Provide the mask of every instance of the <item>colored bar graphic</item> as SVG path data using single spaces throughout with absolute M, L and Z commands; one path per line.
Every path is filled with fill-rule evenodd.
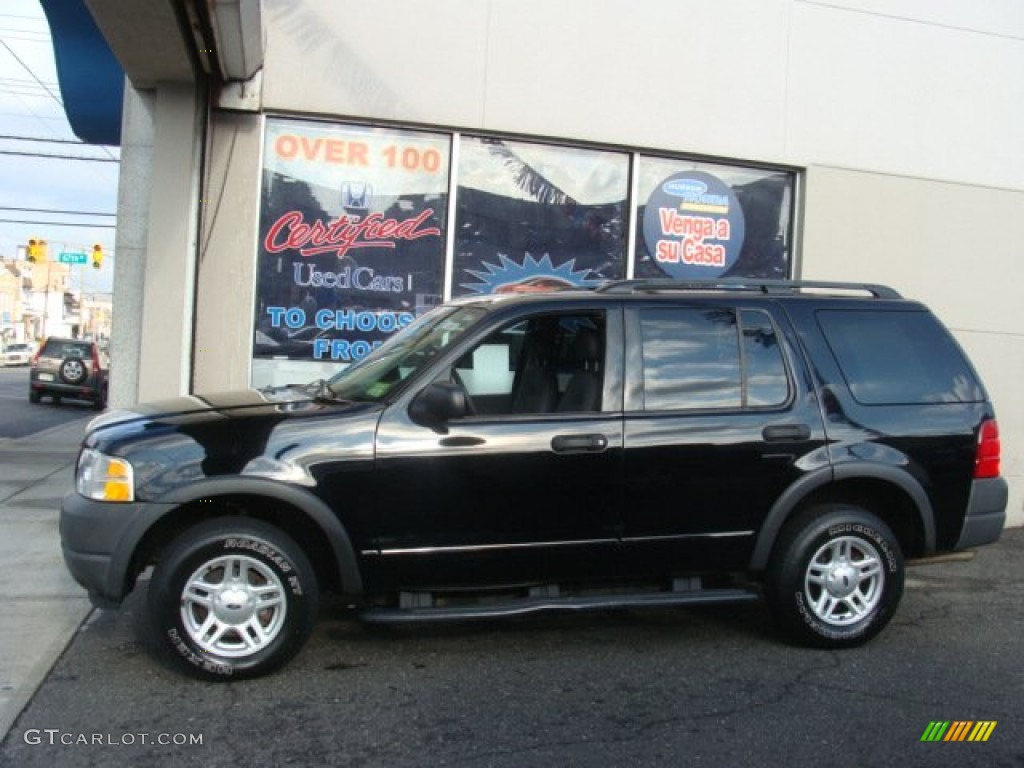
M 996 721 L 979 721 L 968 738 L 969 741 L 987 741 L 994 729 L 997 723 Z
M 931 721 L 922 735 L 920 741 L 925 742 L 936 742 L 940 741 L 953 742 L 961 742 L 965 741 L 980 742 L 988 741 L 998 721 Z
M 966 737 L 969 730 L 973 723 L 972 721 L 954 721 L 944 740 L 945 741 L 963 741 Z
M 921 738 L 922 742 L 940 741 L 945 734 L 950 725 L 949 721 L 931 721 Z

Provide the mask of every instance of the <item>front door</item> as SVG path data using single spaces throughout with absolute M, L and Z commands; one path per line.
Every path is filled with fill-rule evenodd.
M 406 407 L 394 407 L 383 416 L 377 437 L 376 471 L 375 550 L 363 559 L 374 581 L 394 588 L 407 584 L 444 586 L 511 584 L 580 577 L 601 571 L 602 559 L 617 551 L 618 500 L 623 445 L 619 354 L 607 354 L 610 347 L 621 350 L 621 321 L 601 310 L 575 310 L 524 317 L 502 324 L 437 376 L 461 385 L 468 393 L 474 412 L 437 430 L 412 423 Z

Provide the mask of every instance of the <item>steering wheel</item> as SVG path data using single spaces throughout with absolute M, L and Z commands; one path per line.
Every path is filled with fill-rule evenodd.
M 452 367 L 451 372 L 451 376 L 452 382 L 461 388 L 464 394 L 466 407 L 466 415 L 475 415 L 476 411 L 475 406 L 467 388 L 464 383 L 456 368 Z

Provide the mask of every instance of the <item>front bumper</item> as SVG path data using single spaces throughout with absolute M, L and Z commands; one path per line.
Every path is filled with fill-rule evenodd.
M 1005 526 L 1008 497 L 1008 487 L 1004 478 L 999 477 L 973 481 L 966 514 L 960 537 L 954 549 L 959 550 L 990 544 L 998 540 Z
M 90 599 L 96 607 L 107 608 L 118 606 L 133 586 L 137 573 L 134 569 L 133 557 L 139 543 L 152 524 L 173 506 L 147 503 L 114 503 L 93 501 L 73 491 L 65 496 L 62 503 L 59 526 L 63 556 L 67 567 L 73 578 L 88 591 Z

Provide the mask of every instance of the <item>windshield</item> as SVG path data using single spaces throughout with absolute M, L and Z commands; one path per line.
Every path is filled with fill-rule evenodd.
M 442 306 L 424 315 L 395 335 L 365 358 L 335 375 L 325 385 L 334 398 L 356 401 L 379 401 L 386 397 L 401 382 L 431 362 L 483 316 L 486 310 L 478 306 Z

